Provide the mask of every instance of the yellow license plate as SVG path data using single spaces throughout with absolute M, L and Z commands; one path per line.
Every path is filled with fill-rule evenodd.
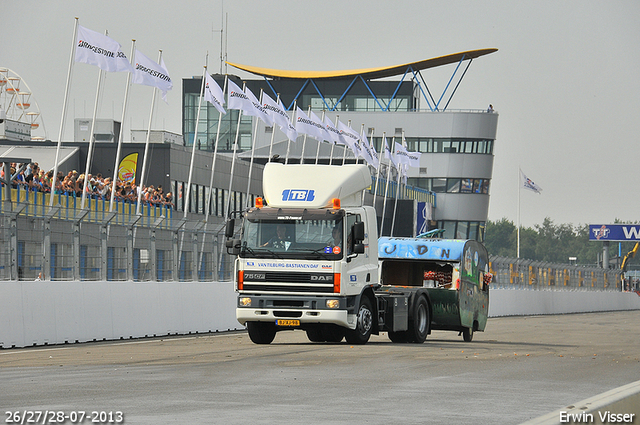
M 298 320 L 284 319 L 278 319 L 276 320 L 276 324 L 277 326 L 290 327 L 295 327 L 300 326 L 300 321 Z

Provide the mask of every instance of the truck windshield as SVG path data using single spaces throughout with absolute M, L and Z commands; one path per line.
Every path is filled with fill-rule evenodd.
M 240 256 L 246 258 L 266 258 L 336 260 L 341 259 L 343 255 L 343 212 L 334 210 L 309 211 L 305 210 L 276 210 L 270 211 L 266 209 L 249 211 L 244 219 Z

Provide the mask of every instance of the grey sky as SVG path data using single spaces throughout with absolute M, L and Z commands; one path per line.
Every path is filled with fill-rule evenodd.
M 616 219 L 640 221 L 639 174 L 635 159 L 640 128 L 640 55 L 640 3 L 636 1 L 505 1 L 365 1 L 248 0 L 224 2 L 224 12 L 228 14 L 228 61 L 277 69 L 336 70 L 395 65 L 467 50 L 496 47 L 500 51 L 473 61 L 449 109 L 485 109 L 490 102 L 500 114 L 488 218 L 516 220 L 518 166 L 543 189 L 542 195 L 521 191 L 521 222 L 528 227 L 542 222 L 547 215 L 557 223 L 608 223 Z M 57 141 L 75 16 L 80 18 L 80 25 L 102 33 L 106 28 L 128 56 L 133 37 L 139 50 L 155 60 L 160 48 L 174 83 L 167 105 L 158 101 L 153 127 L 181 133 L 181 78 L 201 75 L 207 50 L 210 72 L 219 72 L 222 1 L 70 1 L 2 0 L 3 22 L 0 28 L 0 65 L 18 73 L 30 87 L 42 113 L 49 139 Z M 64 139 L 72 139 L 73 117 L 92 117 L 98 69 L 86 64 L 75 64 Z M 124 139 L 129 139 L 129 129 L 147 129 L 152 88 L 133 85 Z M 107 74 L 99 117 L 120 119 L 126 75 Z M 435 96 L 440 94 L 453 68 L 422 71 Z M 229 72 L 245 77 L 251 76 L 229 67 Z

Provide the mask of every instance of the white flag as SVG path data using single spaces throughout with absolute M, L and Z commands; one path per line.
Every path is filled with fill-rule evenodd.
M 364 158 L 367 163 L 377 169 L 379 165 L 378 155 L 366 136 L 363 131 L 361 136 L 360 151 L 360 155 Z
M 398 164 L 395 157 L 392 153 L 389 148 L 387 139 L 385 134 L 383 138 L 384 151 L 384 155 L 391 163 L 397 170 L 398 168 Z
M 295 126 L 298 133 L 306 134 L 320 141 L 325 140 L 325 131 L 324 126 L 316 115 L 311 111 L 312 117 L 307 116 L 298 106 L 296 113 L 297 113 Z
M 121 51 L 121 47 L 119 43 L 107 36 L 88 29 L 78 25 L 78 32 L 75 56 L 75 61 L 97 66 L 102 69 L 109 72 L 132 72 L 133 69 L 125 54 Z
M 228 108 L 242 110 L 245 115 L 256 116 L 268 125 L 273 125 L 273 119 L 252 92 L 245 86 L 244 90 L 239 88 L 233 81 L 229 80 L 228 83 L 229 88 L 228 93 L 228 100 L 227 104 Z
M 338 123 L 338 128 L 340 131 L 342 140 L 346 145 L 350 147 L 356 158 L 360 155 L 358 144 L 360 137 L 358 133 L 349 126 L 344 124 L 340 120 Z
M 146 56 L 136 49 L 135 54 L 135 64 L 132 82 L 135 84 L 140 84 L 155 87 L 161 90 L 163 100 L 167 102 L 166 96 L 168 90 L 171 90 L 173 86 L 164 62 L 162 58 L 160 65 Z
M 205 73 L 205 84 L 204 99 L 209 102 L 222 114 L 227 114 L 223 107 L 224 101 L 224 95 L 222 90 L 215 80 L 207 73 Z
M 295 142 L 298 136 L 298 132 L 296 128 L 293 124 L 289 122 L 287 127 L 286 128 L 282 128 L 283 132 L 286 134 L 288 139 L 294 142 Z
M 542 188 L 540 187 L 534 182 L 530 179 L 520 170 L 520 172 L 522 179 L 522 187 L 529 190 L 533 191 L 539 194 L 541 194 L 542 190 Z
M 228 84 L 227 105 L 229 109 L 236 109 L 241 110 L 247 115 L 256 116 L 255 106 L 251 100 L 244 91 L 237 86 L 232 80 L 228 80 Z
M 419 167 L 421 153 L 415 152 L 410 152 L 402 145 L 396 142 L 395 145 L 395 157 L 397 161 L 403 164 L 406 164 L 411 167 Z
M 329 140 L 335 143 L 344 144 L 340 137 L 340 132 L 334 125 L 331 121 L 328 116 L 325 116 L 324 121 L 325 128 L 329 137 L 328 141 Z
M 263 93 L 262 100 L 262 105 L 268 115 L 269 114 L 272 118 L 274 123 L 279 125 L 284 132 L 290 124 L 289 117 L 282 104 L 273 100 L 267 93 Z
M 245 87 L 245 93 L 253 105 L 254 109 L 254 114 L 246 113 L 248 115 L 256 116 L 269 126 L 273 126 L 274 122 L 273 118 L 266 110 L 261 103 L 251 91 L 248 87 Z

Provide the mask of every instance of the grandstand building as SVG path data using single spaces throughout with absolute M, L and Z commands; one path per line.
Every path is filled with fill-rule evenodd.
M 409 236 L 436 228 L 445 229 L 444 237 L 483 240 L 483 230 L 487 220 L 498 115 L 493 109 L 469 110 L 449 110 L 448 106 L 472 61 L 477 58 L 492 53 L 498 49 L 484 49 L 458 53 L 392 67 L 347 71 L 283 71 L 229 63 L 233 67 L 261 77 L 242 81 L 238 77 L 229 76 L 240 88 L 243 82 L 257 97 L 262 90 L 273 98 L 278 97 L 288 111 L 294 111 L 294 104 L 306 113 L 309 108 L 317 114 L 324 113 L 333 123 L 337 119 L 357 130 L 363 129 L 380 153 L 384 133 L 390 143 L 394 139 L 399 143 L 404 133 L 408 150 L 422 152 L 420 166 L 409 170 L 408 186 L 413 189 L 402 195 L 410 202 L 404 202 L 394 235 Z M 341 164 L 344 157 L 342 147 L 333 148 L 326 142 L 319 144 L 313 139 L 299 136 L 296 143 L 288 143 L 285 134 L 250 116 L 242 116 L 238 127 L 239 110 L 228 110 L 221 120 L 218 151 L 230 156 L 238 129 L 239 157 L 248 162 L 252 156 L 257 164 L 265 164 L 269 159 L 269 153 L 285 158 L 290 162 L 311 162 Z M 213 152 L 218 129 L 219 114 L 213 106 L 202 100 L 199 127 L 195 137 L 195 125 L 202 77 L 183 79 L 183 133 L 186 146 L 193 146 L 194 139 L 199 150 Z M 447 65 L 455 68 L 449 82 L 437 100 L 422 74 L 423 70 Z M 382 197 L 378 197 L 376 203 L 378 214 L 384 209 Z M 214 79 L 223 87 L 225 75 L 213 75 Z M 346 152 L 347 163 L 356 161 L 351 152 Z M 367 199 L 372 202 L 375 179 Z M 388 235 L 390 228 L 384 227 L 381 232 Z M 389 218 L 389 207 L 385 214 Z M 256 148 L 251 152 L 253 142 Z

